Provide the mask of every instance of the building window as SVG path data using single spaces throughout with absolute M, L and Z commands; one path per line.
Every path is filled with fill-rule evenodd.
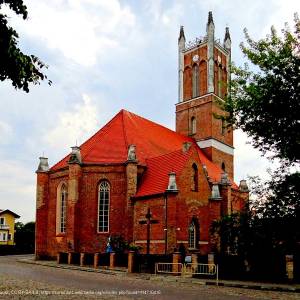
M 197 118 L 193 117 L 191 119 L 191 134 L 195 134 L 196 132 L 196 119 Z
M 10 234 L 8 234 L 8 240 L 11 241 L 12 239 L 12 235 Z
M 225 135 L 225 125 L 226 127 L 225 120 L 223 119 L 221 119 L 221 134 L 224 135 Z
M 198 97 L 199 95 L 199 67 L 196 63 L 193 67 L 192 72 L 192 97 Z
M 60 184 L 57 190 L 57 233 L 65 233 L 66 231 L 66 225 L 67 205 L 67 201 L 68 195 L 67 186 L 65 183 L 61 183 L 63 184 Z
M 225 172 L 226 167 L 225 169 L 225 163 L 223 161 L 221 167 L 224 172 Z
M 223 98 L 221 97 L 223 96 L 222 93 L 222 84 L 223 86 L 222 77 L 222 68 L 223 67 L 219 66 L 218 71 L 218 93 L 219 97 Z
M 110 186 L 108 182 L 107 181 L 103 181 L 99 184 L 98 195 L 98 231 L 101 232 L 109 232 L 109 215 L 110 195 Z
M 7 241 L 6 238 L 6 233 L 3 233 L 3 241 Z
M 184 100 L 186 100 L 192 98 L 192 92 L 191 88 L 192 84 L 192 74 L 191 69 L 190 67 L 186 67 L 184 71 L 183 80 L 183 94 Z
M 198 189 L 198 169 L 196 164 L 193 164 L 192 167 L 191 185 L 191 189 L 192 191 L 196 191 L 197 193 Z
M 188 229 L 188 237 L 189 235 L 188 242 L 189 248 L 194 249 L 196 249 L 197 242 L 196 225 L 194 221 L 195 220 L 193 220 L 190 225 Z
M 5 224 L 5 220 L 4 217 L 1 217 L 0 220 L 0 225 L 4 225 Z

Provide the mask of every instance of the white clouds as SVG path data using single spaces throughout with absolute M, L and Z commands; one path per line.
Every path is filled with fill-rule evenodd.
M 87 95 L 83 94 L 82 97 L 82 102 L 75 104 L 73 109 L 69 109 L 71 110 L 66 112 L 61 112 L 58 116 L 55 127 L 45 134 L 45 141 L 48 145 L 54 149 L 68 149 L 76 143 L 81 144 L 85 139 L 89 138 L 91 134 L 95 132 L 98 127 L 98 121 L 99 115 L 96 107 L 91 100 Z
M 9 124 L 5 122 L 0 120 L 0 144 L 8 144 L 13 136 L 13 132 L 12 128 Z
M 171 6 L 164 7 L 165 4 L 166 6 L 166 2 L 162 2 L 161 0 L 155 0 L 153 1 L 147 2 L 146 9 L 146 10 L 151 17 L 151 22 L 154 27 L 158 27 L 162 25 L 172 27 L 179 22 L 179 20 L 184 14 L 185 9 L 188 8 L 183 5 L 182 1 L 173 1 Z M 178 30 L 177 26 L 171 29 L 173 29 L 174 30 Z
M 300 1 L 296 0 L 288 0 L 284 1 L 280 0 L 273 0 L 273 4 L 276 8 L 273 13 L 270 17 L 268 26 L 267 24 L 262 32 L 265 34 L 270 33 L 271 24 L 272 26 L 273 24 L 278 31 L 278 32 L 283 28 L 285 23 L 288 22 L 291 27 L 294 25 L 293 19 L 294 13 L 298 12 L 299 14 L 300 12 Z
M 30 221 L 34 220 L 35 200 L 35 178 L 33 173 L 31 169 L 24 165 L 21 161 L 1 160 L 0 163 L 0 208 L 5 209 L 9 209 L 15 212 L 20 215 L 22 219 L 26 221 Z
M 54 83 L 50 89 L 45 85 L 32 87 L 30 94 L 15 91 L 8 82 L 1 83 L 0 98 L 3 109 L 0 113 L 0 140 L 2 164 L 0 164 L 0 177 L 2 181 L 0 188 L 0 206 L 9 205 L 13 209 L 21 202 L 24 216 L 29 209 L 27 204 L 35 198 L 34 185 L 34 171 L 38 163 L 36 158 L 44 151 L 52 163 L 57 162 L 76 142 L 81 143 L 92 134 L 118 110 L 125 108 L 162 124 L 167 123 L 174 129 L 174 104 L 177 98 L 177 39 L 180 25 L 185 25 L 187 40 L 200 35 L 204 35 L 208 11 L 213 10 L 214 20 L 216 27 L 216 38 L 223 38 L 226 24 L 230 26 L 233 44 L 233 59 L 239 66 L 241 54 L 237 44 L 244 39 L 242 29 L 247 27 L 251 36 L 258 38 L 265 36 L 273 23 L 279 30 L 285 21 L 292 23 L 293 12 L 299 10 L 300 0 L 269 0 L 265 1 L 253 0 L 210 0 L 206 1 L 200 0 L 185 1 L 179 0 L 124 1 L 118 0 L 25 0 L 29 14 L 29 20 L 25 21 L 8 9 L 4 11 L 13 18 L 8 19 L 20 34 L 20 46 L 27 53 L 34 53 L 51 66 L 47 73 Z M 265 169 L 271 164 L 265 159 L 260 157 L 260 153 L 247 144 L 245 135 L 237 132 L 235 136 L 235 168 L 237 181 L 248 175 L 265 174 Z M 4 173 L 7 168 L 11 174 L 6 178 Z M 34 214 L 34 204 L 30 205 L 32 217 Z M 101 104 L 92 100 L 101 99 Z M 31 178 L 29 182 L 23 180 L 27 177 Z M 83 91 L 90 96 L 82 95 Z
M 34 0 L 26 3 L 29 13 L 30 20 L 26 22 L 18 20 L 17 23 L 21 30 L 45 43 L 51 48 L 60 50 L 65 57 L 73 60 L 77 63 L 84 66 L 90 66 L 95 64 L 98 56 L 104 53 L 108 53 L 111 48 L 122 47 L 120 40 L 124 39 L 124 35 L 135 25 L 135 17 L 129 7 L 121 7 L 119 0 L 70 0 L 66 3 L 64 0 L 48 1 L 44 1 Z

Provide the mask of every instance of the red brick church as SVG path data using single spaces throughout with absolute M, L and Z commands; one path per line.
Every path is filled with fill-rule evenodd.
M 36 234 L 36 257 L 55 257 L 58 252 L 85 252 L 90 253 L 105 252 L 109 237 L 122 236 L 126 241 L 142 247 L 142 252 L 146 253 L 147 243 L 146 214 L 150 211 L 152 223 L 150 233 L 150 253 L 171 253 L 176 248 L 185 247 L 187 253 L 196 252 L 203 254 L 209 253 L 215 246 L 209 232 L 211 223 L 226 214 L 241 210 L 248 197 L 248 187 L 243 179 L 239 185 L 234 184 L 233 147 L 233 132 L 225 127 L 221 119 L 215 117 L 215 113 L 225 115 L 219 105 L 227 92 L 226 84 L 229 79 L 229 66 L 232 41 L 227 27 L 223 44 L 214 38 L 214 22 L 210 11 L 205 36 L 187 44 L 182 26 L 178 41 L 179 64 L 178 69 L 179 88 L 176 109 L 176 132 L 123 109 L 109 122 L 79 147 L 72 147 L 72 152 L 52 167 L 48 168 L 48 159 L 41 156 L 37 174 Z

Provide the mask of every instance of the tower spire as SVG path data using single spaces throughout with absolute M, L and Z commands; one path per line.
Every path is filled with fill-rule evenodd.
M 230 51 L 231 47 L 231 39 L 229 31 L 229 27 L 226 27 L 225 30 L 224 44 L 224 48 Z
M 178 41 L 179 43 L 182 38 L 183 38 L 185 42 L 186 38 L 185 40 L 184 27 L 184 26 L 180 26 L 180 31 Z
M 178 102 L 182 102 L 183 100 L 183 79 L 184 65 L 183 52 L 185 48 L 185 40 L 186 42 L 184 31 L 184 27 L 182 26 L 180 26 L 180 31 L 178 41 Z
M 209 11 L 208 16 L 208 21 L 207 25 L 211 24 L 210 23 L 214 24 L 213 19 L 212 11 Z
M 209 93 L 215 92 L 214 91 L 214 35 L 215 27 L 214 25 L 212 11 L 209 11 L 208 15 L 207 30 L 207 48 L 208 68 L 208 78 L 207 85 L 208 83 L 207 89 Z

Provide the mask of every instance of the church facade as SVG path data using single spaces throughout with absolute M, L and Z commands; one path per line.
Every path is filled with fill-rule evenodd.
M 215 39 L 213 18 L 210 11 L 205 36 L 187 44 L 182 26 L 178 41 L 178 102 L 176 106 L 176 132 L 125 110 L 121 110 L 116 116 L 94 135 L 79 147 L 72 147 L 72 152 L 49 169 L 47 158 L 41 156 L 37 174 L 36 231 L 36 257 L 55 257 L 58 252 L 98 253 L 106 251 L 109 237 L 120 236 L 128 242 L 141 247 L 141 252 L 146 253 L 148 244 L 150 253 L 162 254 L 171 253 L 176 249 L 184 247 L 187 253 L 197 252 L 203 255 L 207 254 L 217 247 L 216 242 L 210 235 L 210 225 L 223 215 L 242 210 L 248 197 L 247 183 L 243 179 L 238 186 L 234 181 L 233 150 L 233 131 L 225 126 L 224 121 L 215 115 L 226 116 L 219 105 L 226 95 L 229 78 L 229 70 L 231 43 L 228 27 L 222 44 Z M 147 221 L 152 223 L 147 236 Z

